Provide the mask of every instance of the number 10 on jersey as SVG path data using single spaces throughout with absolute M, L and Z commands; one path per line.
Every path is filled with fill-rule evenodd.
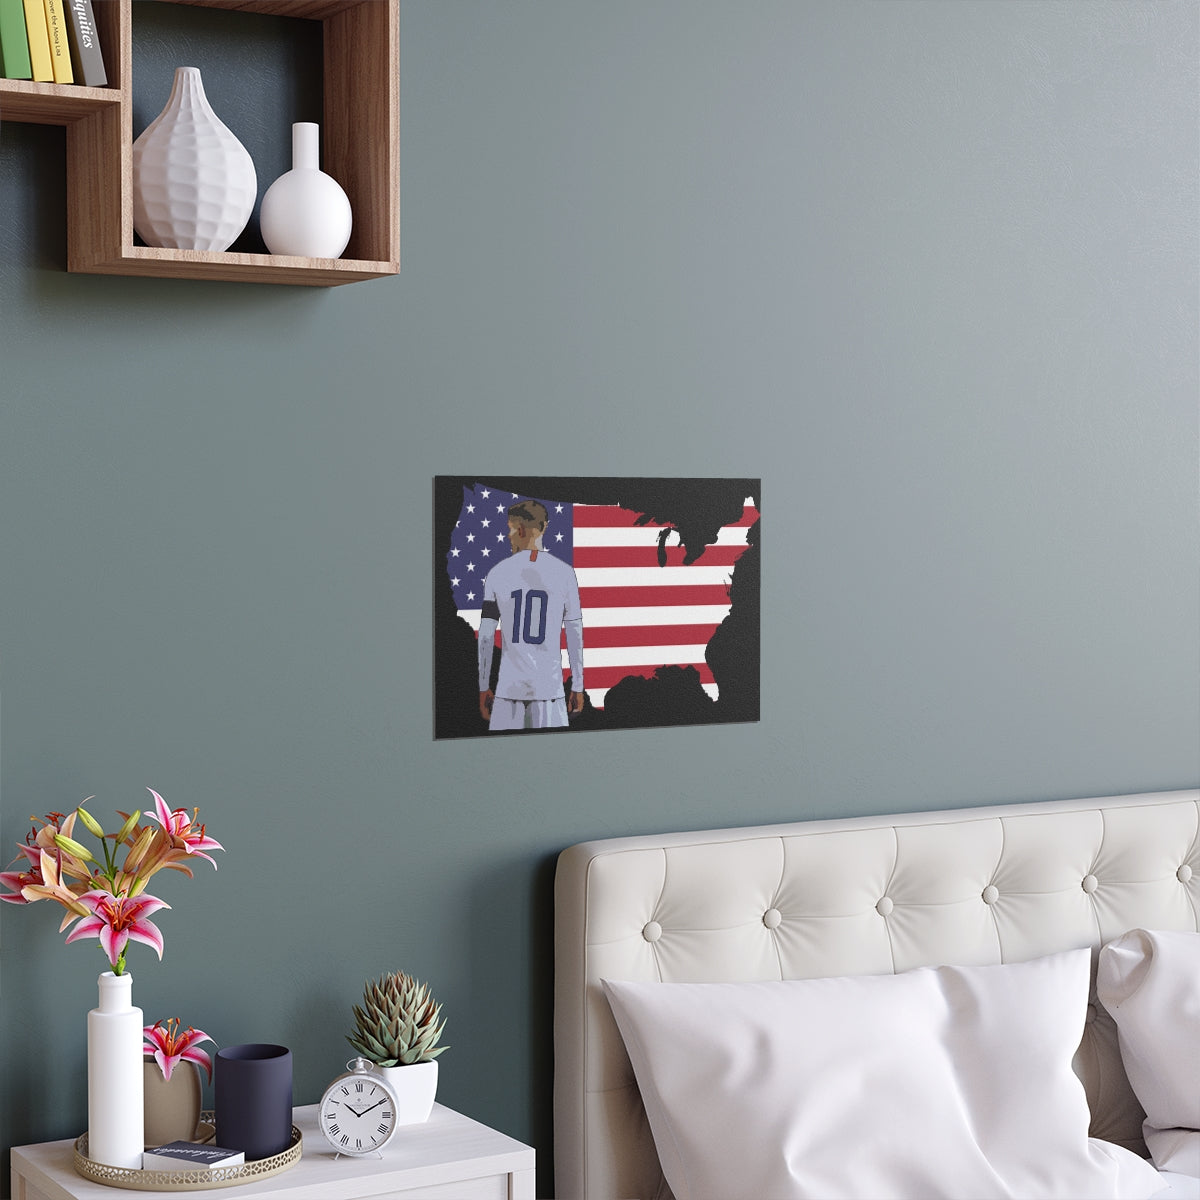
M 540 589 L 518 589 L 509 594 L 514 602 L 511 638 L 513 644 L 521 642 L 538 645 L 544 643 L 546 632 L 546 617 L 549 599 L 547 591 Z

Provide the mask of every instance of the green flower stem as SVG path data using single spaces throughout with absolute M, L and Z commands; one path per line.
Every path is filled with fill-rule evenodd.
M 101 838 L 101 844 L 105 859 L 105 878 L 111 883 L 115 875 L 115 867 L 114 856 L 108 844 L 107 839 Z

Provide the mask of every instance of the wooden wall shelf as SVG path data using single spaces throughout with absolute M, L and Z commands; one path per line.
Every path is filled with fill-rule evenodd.
M 353 212 L 353 233 L 343 257 L 333 260 L 270 255 L 152 248 L 134 244 L 132 221 L 132 0 L 92 0 L 110 85 L 100 88 L 0 79 L 0 119 L 65 126 L 67 147 L 67 224 L 68 270 L 74 272 L 328 286 L 391 275 L 399 272 L 399 0 L 170 0 L 166 2 L 319 20 L 323 27 L 324 93 L 322 166 L 346 190 Z

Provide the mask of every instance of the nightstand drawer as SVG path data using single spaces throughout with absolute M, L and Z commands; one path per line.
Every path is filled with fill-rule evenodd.
M 380 1193 L 381 1197 L 394 1197 L 398 1200 L 510 1200 L 510 1176 L 494 1176 L 424 1187 L 410 1191 Z M 528 1194 L 532 1199 L 533 1193 L 531 1189 Z

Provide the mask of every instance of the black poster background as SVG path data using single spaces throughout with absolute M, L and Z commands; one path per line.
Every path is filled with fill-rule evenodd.
M 685 561 L 697 560 L 722 526 L 741 520 L 745 498 L 750 496 L 762 514 L 761 480 L 755 479 L 510 476 L 483 474 L 434 477 L 433 605 L 434 609 L 434 735 L 437 739 L 482 736 L 529 736 L 528 732 L 491 733 L 480 715 L 475 633 L 457 614 L 446 568 L 446 555 L 465 489 L 481 483 L 523 496 L 620 506 L 643 514 L 649 526 L 674 525 L 686 550 Z M 760 644 L 760 519 L 748 532 L 748 548 L 731 569 L 730 611 L 707 645 L 706 658 L 720 693 L 715 701 L 702 688 L 696 671 L 667 664 L 650 677 L 628 675 L 608 691 L 602 711 L 587 701 L 583 712 L 571 718 L 569 730 L 543 731 L 561 733 L 633 728 L 755 721 L 759 720 Z M 585 688 L 587 677 L 587 629 L 584 633 Z

